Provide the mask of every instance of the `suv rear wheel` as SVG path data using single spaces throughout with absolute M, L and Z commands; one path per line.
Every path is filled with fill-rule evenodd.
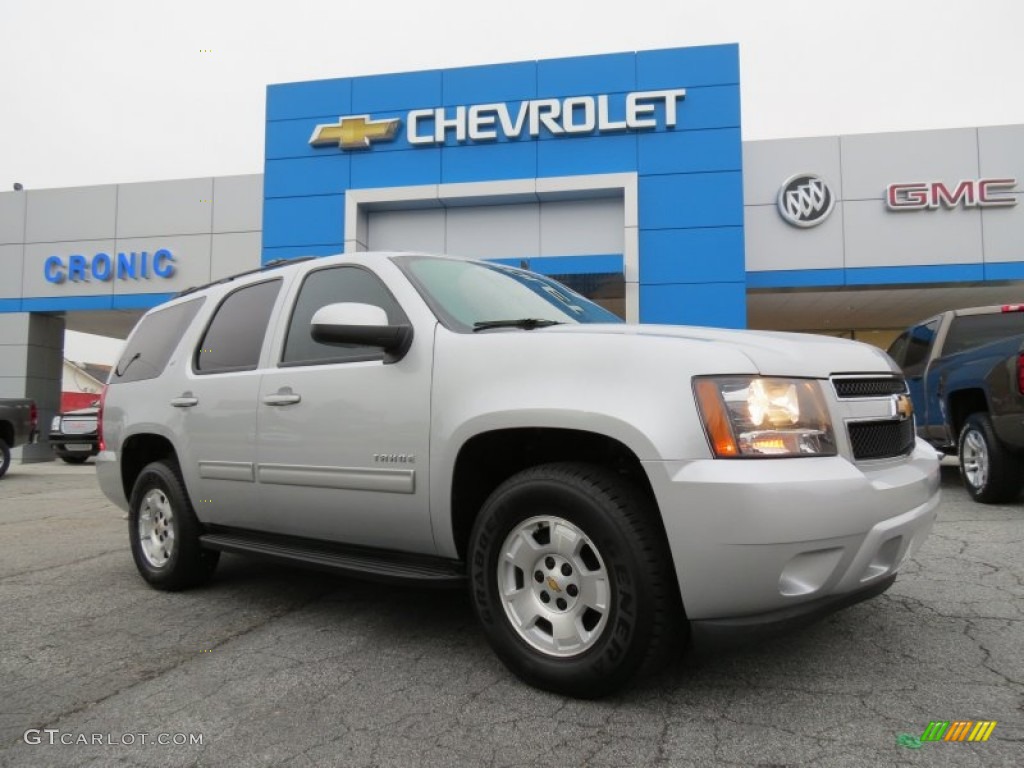
M 9 468 L 11 463 L 11 451 L 5 440 L 0 436 L 0 477 L 4 476 Z
M 960 434 L 958 448 L 961 475 L 968 493 L 975 501 L 983 503 L 1000 503 L 1014 500 L 1020 492 L 1024 467 L 1021 457 L 1010 452 L 1000 442 L 994 430 L 989 414 L 984 412 L 977 412 L 969 416 Z
M 135 482 L 129 503 L 129 534 L 133 558 L 140 573 L 153 587 L 164 590 L 178 590 L 204 583 L 212 576 L 219 559 L 219 552 L 202 549 L 199 539 L 201 528 L 184 488 L 177 465 L 173 462 L 159 461 L 148 464 L 141 472 Z
M 664 537 L 648 498 L 618 476 L 602 467 L 579 464 L 548 464 L 525 470 L 498 486 L 484 505 L 474 525 L 469 551 L 472 595 L 478 617 L 495 652 L 512 672 L 533 685 L 565 695 L 592 698 L 613 692 L 637 674 L 661 666 L 674 646 L 681 608 Z

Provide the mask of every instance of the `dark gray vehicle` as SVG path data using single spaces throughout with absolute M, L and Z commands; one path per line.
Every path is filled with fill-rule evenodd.
M 38 435 L 38 410 L 34 401 L 30 399 L 0 399 L 0 478 L 5 475 L 11 463 L 11 449 L 22 444 L 35 442 Z
M 918 435 L 949 455 L 958 454 L 965 487 L 976 502 L 997 503 L 1015 500 L 1024 482 L 1024 303 L 947 311 L 913 326 L 898 337 L 888 352 L 903 369 L 916 411 Z
M 58 414 L 52 420 L 48 439 L 56 456 L 69 464 L 82 464 L 99 452 L 99 439 L 97 425 L 97 419 L 99 408 L 98 400 L 90 406 Z

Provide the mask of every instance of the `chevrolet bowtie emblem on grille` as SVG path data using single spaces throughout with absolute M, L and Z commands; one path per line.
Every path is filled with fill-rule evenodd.
M 316 125 L 309 142 L 314 147 L 336 145 L 343 149 L 364 149 L 370 147 L 371 142 L 394 139 L 399 123 L 399 118 L 372 120 L 369 115 L 356 115 L 339 118 L 339 123 Z
M 913 416 L 913 406 L 911 398 L 906 393 L 892 396 L 891 407 L 891 414 L 894 418 L 898 417 L 901 422 Z

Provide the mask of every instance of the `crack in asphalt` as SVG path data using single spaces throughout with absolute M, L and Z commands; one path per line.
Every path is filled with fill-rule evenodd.
M 0 576 L 0 583 L 13 579 L 28 575 L 64 568 L 105 557 L 111 554 L 125 554 L 125 549 L 121 546 L 120 548 L 108 550 L 95 554 L 86 556 L 77 559 L 59 563 Z

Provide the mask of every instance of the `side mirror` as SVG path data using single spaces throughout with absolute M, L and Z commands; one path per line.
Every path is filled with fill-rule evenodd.
M 351 344 L 382 348 L 385 352 L 384 363 L 393 363 L 401 359 L 409 349 L 413 336 L 412 326 L 407 324 L 389 325 L 386 312 L 381 307 L 359 303 L 336 303 L 323 306 L 315 312 L 311 321 L 311 336 L 317 342 L 327 344 Z

